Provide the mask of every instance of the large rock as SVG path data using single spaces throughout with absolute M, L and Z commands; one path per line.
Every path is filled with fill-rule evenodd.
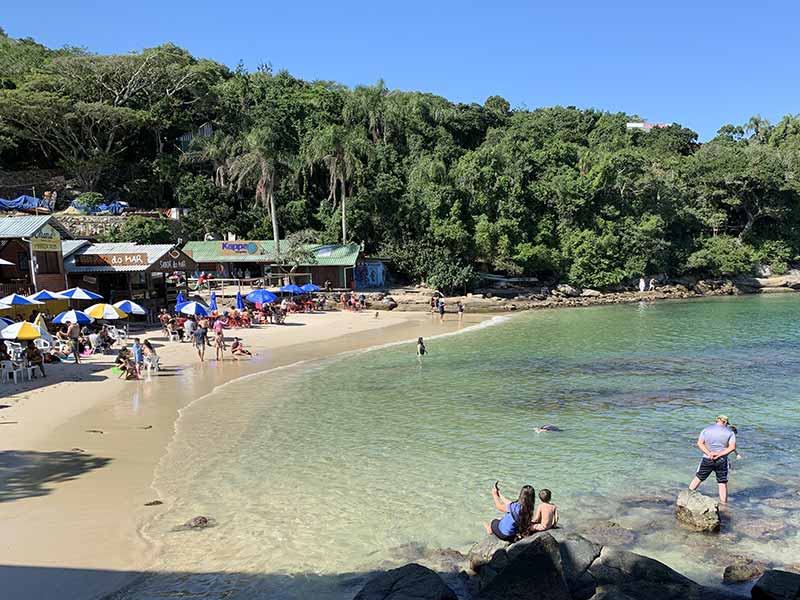
M 458 600 L 456 595 L 434 571 L 417 564 L 411 564 L 383 573 L 370 580 L 355 597 L 354 600 Z
M 482 590 L 477 600 L 571 600 L 571 596 L 564 578 L 559 545 L 551 535 L 545 533 L 515 545 L 506 551 L 508 563 Z
M 800 599 L 800 574 L 791 573 L 779 570 L 769 570 L 762 575 L 751 591 L 751 596 L 753 600 L 796 600 Z
M 505 550 L 510 544 L 501 540 L 493 535 L 488 535 L 471 547 L 467 555 L 467 559 L 469 570 L 473 573 L 479 573 L 482 568 L 490 562 L 498 550 Z
M 676 517 L 681 526 L 694 531 L 707 532 L 715 532 L 720 530 L 720 523 L 718 502 L 713 499 L 698 492 L 686 489 L 680 492 L 676 501 L 675 510 Z
M 725 567 L 723 574 L 723 583 L 730 584 L 743 583 L 754 579 L 760 576 L 769 568 L 768 564 L 762 561 L 757 561 L 747 557 L 735 556 L 732 563 Z
M 569 297 L 577 297 L 581 295 L 581 291 L 574 287 L 567 284 L 561 284 L 555 287 L 555 292 L 561 295 Z
M 585 289 L 579 294 L 583 297 L 600 297 L 602 296 L 602 292 L 592 289 Z

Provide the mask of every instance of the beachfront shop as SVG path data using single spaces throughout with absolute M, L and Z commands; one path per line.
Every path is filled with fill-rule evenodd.
M 213 274 L 219 278 L 248 280 L 258 278 L 266 279 L 266 285 L 281 285 L 291 280 L 299 285 L 310 283 L 323 287 L 326 281 L 330 281 L 333 288 L 347 288 L 352 289 L 355 285 L 355 269 L 362 251 L 358 244 L 332 244 L 328 245 L 310 244 L 306 247 L 314 255 L 314 260 L 304 264 L 283 264 L 275 259 L 274 240 L 239 240 L 237 241 L 190 241 L 183 248 L 184 252 L 195 260 L 200 271 Z M 286 242 L 282 240 L 281 245 L 283 249 L 287 248 Z
M 62 239 L 67 239 L 71 237 L 68 231 L 51 215 L 34 216 L 0 217 L 0 297 L 13 293 L 28 294 L 44 289 L 57 290 L 66 288 L 66 281 L 62 258 Z
M 64 266 L 70 286 L 78 286 L 99 293 L 110 303 L 125 299 L 130 299 L 146 308 L 150 314 L 156 314 L 159 309 L 173 305 L 178 292 L 185 284 L 187 275 L 197 270 L 197 263 L 174 245 L 150 245 L 131 243 L 94 243 L 84 240 L 74 240 L 63 243 Z

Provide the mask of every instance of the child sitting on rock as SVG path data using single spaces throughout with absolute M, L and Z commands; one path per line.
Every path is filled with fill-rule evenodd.
M 529 531 L 532 533 L 549 530 L 558 526 L 558 510 L 556 505 L 551 503 L 551 492 L 547 489 L 541 489 L 539 493 L 540 504 L 536 508 L 532 522 Z

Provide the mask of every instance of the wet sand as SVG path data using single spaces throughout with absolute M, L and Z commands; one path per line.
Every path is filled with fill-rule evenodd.
M 102 597 L 121 587 L 153 563 L 157 550 L 140 535 L 143 524 L 163 508 L 143 505 L 158 498 L 151 486 L 154 470 L 172 438 L 179 409 L 228 381 L 256 372 L 378 345 L 449 333 L 486 319 L 489 315 L 466 315 L 463 324 L 450 314 L 444 322 L 425 313 L 366 313 L 334 313 L 291 316 L 287 325 L 225 331 L 228 338 L 240 334 L 256 357 L 237 361 L 228 354 L 220 364 L 215 361 L 213 348 L 208 348 L 202 365 L 189 343 L 166 342 L 156 329 L 140 337 L 151 339 L 157 347 L 163 370 L 147 381 L 123 381 L 110 372 L 114 356 L 94 356 L 78 367 L 72 364 L 49 365 L 48 378 L 0 386 L 0 420 L 0 566 L 4 597 L 21 599 L 51 597 L 65 599 Z

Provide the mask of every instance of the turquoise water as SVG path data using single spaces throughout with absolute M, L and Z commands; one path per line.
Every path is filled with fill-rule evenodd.
M 145 532 L 164 547 L 161 569 L 172 574 L 151 578 L 125 595 L 129 598 L 166 598 L 181 593 L 203 598 L 351 598 L 361 583 L 358 575 L 392 559 L 396 547 L 413 542 L 425 547 L 466 549 L 482 535 L 482 522 L 495 516 L 489 491 L 496 478 L 507 496 L 526 483 L 551 489 L 564 526 L 595 529 L 599 520 L 612 519 L 628 531 L 621 541 L 705 583 L 718 584 L 728 555 L 737 553 L 789 563 L 800 563 L 800 511 L 791 508 L 798 488 L 800 367 L 800 298 L 793 295 L 631 305 L 521 314 L 489 327 L 428 341 L 429 354 L 419 364 L 412 342 L 255 376 L 229 384 L 183 411 L 170 452 L 158 469 L 155 486 L 174 506 Z M 698 432 L 720 413 L 728 414 L 738 427 L 742 459 L 734 462 L 728 523 L 722 536 L 687 535 L 674 527 L 669 502 L 690 480 L 700 456 L 694 446 Z M 170 532 L 171 527 L 197 514 L 213 516 L 219 525 L 200 532 Z M 535 433 L 541 424 L 556 424 L 562 432 Z M 701 489 L 713 495 L 717 486 L 710 480 Z

